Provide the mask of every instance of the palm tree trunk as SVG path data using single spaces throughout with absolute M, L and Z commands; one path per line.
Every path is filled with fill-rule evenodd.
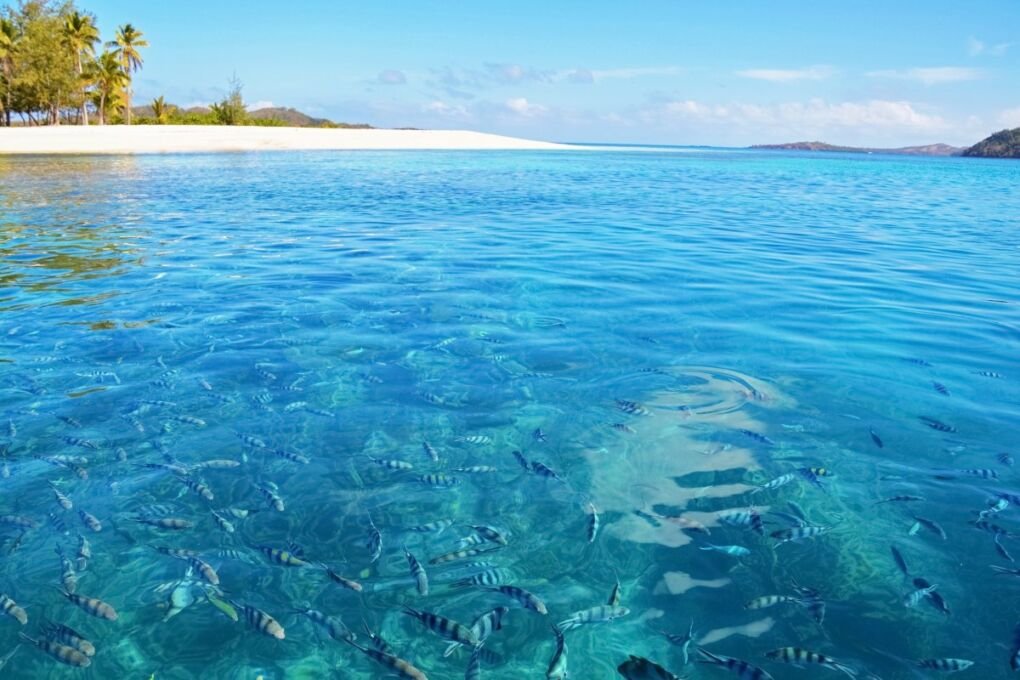
M 126 124 L 130 126 L 131 124 L 131 93 L 130 86 L 125 90 L 126 112 Z
M 84 126 L 88 126 L 87 100 L 86 92 L 86 88 L 83 82 L 81 89 L 82 100 L 81 103 L 81 124 Z M 79 79 L 82 80 L 83 71 L 83 67 L 81 59 L 81 54 L 79 51 L 76 55 L 77 68 Z
M 105 105 L 106 97 L 105 92 L 102 92 L 100 96 L 100 100 L 98 112 L 99 125 L 101 126 L 105 125 Z

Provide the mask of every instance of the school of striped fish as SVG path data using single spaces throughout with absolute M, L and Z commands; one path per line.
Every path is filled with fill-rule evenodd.
M 360 669 L 379 677 L 571 677 L 571 653 L 579 636 L 598 639 L 608 627 L 633 627 L 657 651 L 624 654 L 595 645 L 584 654 L 602 656 L 602 667 L 632 680 L 730 673 L 747 680 L 785 676 L 783 666 L 826 669 L 861 678 L 879 678 L 866 661 L 868 654 L 916 669 L 948 672 L 999 666 L 1020 670 L 1020 637 L 1004 637 L 1000 658 L 947 647 L 926 658 L 904 658 L 892 649 L 840 654 L 840 631 L 825 619 L 832 600 L 824 574 L 809 570 L 745 601 L 742 610 L 805 618 L 810 625 L 754 657 L 731 656 L 704 640 L 706 612 L 642 609 L 642 592 L 654 587 L 666 565 L 623 558 L 628 538 L 612 524 L 672 525 L 685 539 L 670 561 L 699 560 L 714 574 L 737 582 L 759 558 L 778 564 L 812 559 L 808 546 L 840 540 L 841 522 L 801 506 L 840 494 L 839 460 L 811 461 L 783 454 L 785 433 L 739 428 L 714 433 L 715 454 L 748 445 L 762 465 L 742 473 L 742 491 L 721 498 L 726 508 L 635 507 L 629 515 L 603 511 L 603 499 L 572 474 L 554 422 L 522 427 L 466 427 L 442 432 L 425 426 L 413 437 L 398 440 L 375 426 L 355 449 L 329 441 L 329 433 L 351 427 L 343 406 L 315 398 L 325 378 L 296 364 L 283 353 L 262 352 L 266 358 L 242 368 L 229 390 L 217 387 L 229 374 L 189 376 L 166 353 L 154 357 L 141 378 L 126 371 L 120 357 L 101 367 L 46 362 L 42 371 L 7 373 L 0 529 L 5 540 L 0 598 L 7 668 L 90 667 L 125 641 L 124 625 L 159 627 L 164 637 L 214 634 L 227 648 L 235 636 L 265 636 L 264 651 L 283 644 L 333 645 L 334 671 Z M 1013 456 L 1000 452 L 983 467 L 884 468 L 875 481 L 882 491 L 863 512 L 895 514 L 903 523 L 901 535 L 889 536 L 889 567 L 876 576 L 898 594 L 903 618 L 928 609 L 948 618 L 953 610 L 939 583 L 953 575 L 915 569 L 911 543 L 951 550 L 957 534 L 978 532 L 998 557 L 987 576 L 1020 576 L 1009 545 L 1020 534 L 1006 525 L 1020 499 L 1000 478 L 1012 472 Z M 667 418 L 672 428 L 696 427 L 697 414 L 616 397 L 601 405 L 603 419 L 589 435 L 606 449 Z M 931 495 L 958 484 L 983 497 L 970 515 L 944 521 Z M 461 397 L 398 384 L 417 408 L 438 409 L 444 416 L 468 409 Z M 107 406 L 88 417 L 63 396 L 68 378 L 100 386 Z M 129 570 L 151 580 L 142 599 L 110 586 L 119 573 Z M 533 560 L 543 542 L 574 545 L 567 563 Z M 367 394 L 390 381 L 383 363 L 353 377 Z M 530 515 L 525 508 L 535 496 L 552 498 L 557 517 Z M 416 350 L 456 362 L 452 338 Z M 876 427 L 864 425 L 859 438 L 879 450 L 888 446 Z M 919 426 L 954 435 L 957 427 L 922 414 Z M 225 359 L 212 338 L 202 357 L 211 364 Z M 772 399 L 757 387 L 742 395 L 751 403 Z M 317 440 L 300 436 L 310 422 L 323 427 Z M 549 376 L 526 375 L 532 390 Z M 662 377 L 676 373 L 668 366 L 648 371 Z M 155 675 L 175 665 L 172 657 L 161 661 Z M 563 583 L 568 573 L 585 587 Z

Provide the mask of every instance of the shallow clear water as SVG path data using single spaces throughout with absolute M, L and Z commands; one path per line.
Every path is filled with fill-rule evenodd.
M 0 431 L 6 450 L 0 512 L 36 521 L 31 529 L 0 523 L 0 589 L 27 610 L 28 625 L 0 615 L 0 655 L 49 621 L 65 623 L 96 643 L 92 667 L 76 672 L 25 643 L 8 663 L 3 677 L 256 678 L 385 677 L 386 669 L 292 611 L 307 606 L 341 618 L 367 646 L 363 620 L 432 679 L 463 677 L 469 654 L 442 655 L 445 642 L 400 610 L 405 604 L 466 622 L 498 605 L 512 608 L 487 642 L 483 678 L 543 677 L 554 647 L 550 624 L 607 601 L 618 577 L 629 616 L 566 632 L 571 678 L 611 678 L 629 653 L 647 657 L 686 677 L 729 677 L 726 669 L 690 663 L 658 631 L 694 631 L 705 649 L 760 665 L 776 677 L 838 677 L 826 669 L 801 670 L 763 658 L 766 650 L 798 645 L 884 678 L 913 677 L 912 660 L 945 657 L 975 660 L 970 677 L 1009 678 L 1020 578 L 995 575 L 989 564 L 1013 568 L 996 550 L 992 535 L 969 524 L 1000 490 L 1020 490 L 1016 470 L 997 458 L 1015 450 L 1020 411 L 1020 164 L 994 161 L 792 154 L 628 152 L 558 153 L 331 153 L 3 160 L 1 168 Z M 154 547 L 193 549 L 218 572 L 223 597 L 268 611 L 287 631 L 283 642 L 231 621 L 192 587 L 195 603 L 164 623 L 163 603 L 189 566 Z M 118 621 L 95 619 L 60 596 L 58 545 L 74 558 L 81 531 L 93 549 L 76 591 L 114 605 Z M 545 617 L 503 595 L 450 583 L 485 569 L 484 560 L 547 603 Z M 364 586 L 359 594 L 329 581 L 321 568 L 272 565 L 256 548 L 293 544 Z M 426 561 L 454 549 L 476 523 L 507 533 L 509 546 L 435 567 Z M 793 595 L 793 582 L 818 590 L 828 607 L 820 626 L 796 603 L 745 611 L 744 602 L 765 595 Z M 892 561 L 891 544 L 899 547 L 911 574 L 937 585 L 953 614 L 902 601 L 915 588 Z M 769 534 L 789 527 L 790 500 L 827 534 L 779 546 Z M 189 466 L 215 458 L 240 461 L 239 468 L 190 471 L 215 494 L 208 502 L 162 465 Z M 719 523 L 719 514 L 753 505 L 763 515 L 765 535 Z M 807 467 L 826 467 L 834 476 L 802 476 L 778 489 L 749 493 L 771 479 Z M 401 546 L 426 564 L 432 592 L 418 595 Z M 196 527 L 175 532 L 138 523 L 137 517 L 188 519 Z M 556 471 L 561 481 L 523 471 L 513 450 Z M 209 510 L 250 509 L 225 533 Z M 1010 506 L 989 521 L 1020 533 L 1019 511 Z M 455 488 L 430 488 L 417 479 L 432 472 L 459 479 Z M 410 527 L 447 518 L 455 524 L 437 535 L 408 532 Z M 287 506 L 277 513 L 255 486 L 272 483 Z M 365 544 L 373 524 L 382 533 L 382 555 L 374 563 Z M 748 547 L 742 559 L 703 549 L 708 543 Z M 948 540 L 924 527 L 910 535 L 915 514 L 940 524 Z M 81 508 L 100 519 L 103 531 L 91 533 L 76 514 Z M 588 544 L 589 502 L 602 520 L 594 543 Z M 409 461 L 411 471 L 382 469 L 372 458 Z M 85 481 L 59 456 L 84 456 Z M 73 511 L 61 510 L 47 482 L 72 499 Z M 651 415 L 628 414 L 615 400 L 635 401 Z M 277 448 L 308 457 L 308 465 L 271 454 Z M 238 433 L 261 438 L 267 448 L 246 446 Z M 922 496 L 924 501 L 874 502 L 896 495 Z M 1020 557 L 1020 543 L 1006 537 L 1001 545 Z M 424 439 L 438 451 L 438 463 L 423 452 Z M 495 472 L 455 472 L 479 464 Z

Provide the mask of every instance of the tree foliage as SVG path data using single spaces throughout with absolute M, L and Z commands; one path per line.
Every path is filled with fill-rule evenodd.
M 230 79 L 230 87 L 226 96 L 221 101 L 211 105 L 212 112 L 218 124 L 225 125 L 243 125 L 247 117 L 247 111 L 242 94 L 242 84 L 235 75 Z
M 114 51 L 96 55 L 96 46 L 100 41 L 95 17 L 78 9 L 73 0 L 18 0 L 17 4 L 0 6 L 0 109 L 4 112 L 3 121 L 10 126 L 12 114 L 19 114 L 27 124 L 58 124 L 69 121 L 87 124 L 90 110 L 95 111 L 101 123 L 111 120 L 113 107 L 123 106 L 127 118 L 130 114 L 130 76 L 142 66 L 140 49 L 148 46 L 141 33 L 129 23 L 122 26 L 113 41 Z

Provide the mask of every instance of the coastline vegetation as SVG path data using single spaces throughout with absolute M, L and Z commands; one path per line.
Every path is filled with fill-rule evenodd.
M 241 82 L 234 76 L 224 97 L 210 106 L 183 109 L 168 102 L 161 95 L 146 105 L 132 107 L 134 77 L 144 65 L 143 52 L 149 45 L 142 30 L 130 23 L 120 25 L 110 40 L 102 42 L 95 15 L 79 9 L 74 0 L 18 0 L 0 7 L 0 123 L 4 126 L 143 124 L 152 125 L 235 125 L 370 128 L 362 124 L 353 125 L 312 118 L 292 109 L 276 108 L 249 112 L 243 99 Z

